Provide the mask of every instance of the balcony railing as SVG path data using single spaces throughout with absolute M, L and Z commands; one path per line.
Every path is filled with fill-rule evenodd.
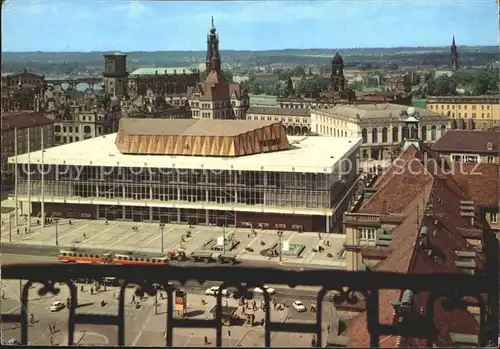
M 140 297 L 146 294 L 154 297 L 158 291 L 158 284 L 167 292 L 166 346 L 173 346 L 173 328 L 212 328 L 216 330 L 216 346 L 222 346 L 222 294 L 218 294 L 214 320 L 179 319 L 174 317 L 174 291 L 169 281 L 177 281 L 183 284 L 193 280 L 201 284 L 210 281 L 222 281 L 222 288 L 236 288 L 233 298 L 253 299 L 251 288 L 261 287 L 265 284 L 280 284 L 291 287 L 302 286 L 317 286 L 321 288 L 317 295 L 316 323 L 284 323 L 271 321 L 270 310 L 271 296 L 264 294 L 265 313 L 264 338 L 266 348 L 272 346 L 271 333 L 276 332 L 287 332 L 308 333 L 316 336 L 317 346 L 322 347 L 325 341 L 322 326 L 322 306 L 324 297 L 332 290 L 334 295 L 330 300 L 335 304 L 355 304 L 359 301 L 357 295 L 362 295 L 367 313 L 367 331 L 370 335 L 371 347 L 379 347 L 379 337 L 386 335 L 399 335 L 405 337 L 420 337 L 427 338 L 427 343 L 430 348 L 437 334 L 437 329 L 433 322 L 435 309 L 434 303 L 440 301 L 444 310 L 445 299 L 448 310 L 463 306 L 463 298 L 467 296 L 475 298 L 481 310 L 479 344 L 484 347 L 487 340 L 484 323 L 487 307 L 481 294 L 497 291 L 492 285 L 496 281 L 484 276 L 436 274 L 410 275 L 380 272 L 350 272 L 335 270 L 319 270 L 297 271 L 263 268 L 210 266 L 202 267 L 93 265 L 49 264 L 24 264 L 2 266 L 2 279 L 28 280 L 22 288 L 20 314 L 2 314 L 2 323 L 21 323 L 21 344 L 28 344 L 28 317 L 29 311 L 28 290 L 37 284 L 41 284 L 38 295 L 56 294 L 60 291 L 57 283 L 66 284 L 70 290 L 70 298 L 67 345 L 74 345 L 75 325 L 80 324 L 90 324 L 106 326 L 117 326 L 117 342 L 119 346 L 125 345 L 125 289 L 131 284 L 136 286 L 135 294 Z M 380 324 L 379 319 L 379 291 L 384 289 L 412 290 L 414 294 L 429 291 L 425 314 L 425 326 L 408 325 L 404 323 L 394 324 Z M 118 297 L 118 315 L 105 315 L 77 313 L 78 289 L 72 281 L 78 278 L 101 279 L 106 277 L 114 277 L 124 280 L 120 287 Z

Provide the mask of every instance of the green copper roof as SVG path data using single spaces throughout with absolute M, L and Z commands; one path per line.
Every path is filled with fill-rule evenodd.
M 182 74 L 184 69 L 186 73 L 192 73 L 193 68 L 191 67 L 143 67 L 137 69 L 130 74 L 133 75 L 155 75 L 156 71 L 157 71 L 159 75 L 161 74 L 165 74 L 165 70 L 168 74 L 173 74 L 175 69 L 177 74 Z
M 416 148 L 420 150 L 420 140 L 418 139 L 406 139 L 404 142 L 403 147 L 403 151 L 404 151 L 410 147 L 412 145 L 416 147 Z

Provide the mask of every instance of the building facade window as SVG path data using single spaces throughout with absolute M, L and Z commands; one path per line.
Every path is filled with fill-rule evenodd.
M 497 213 L 491 213 L 490 215 L 490 219 L 491 223 L 497 224 L 498 222 L 498 220 Z
M 361 231 L 360 240 L 364 242 L 375 242 L 376 240 L 376 228 L 362 228 Z

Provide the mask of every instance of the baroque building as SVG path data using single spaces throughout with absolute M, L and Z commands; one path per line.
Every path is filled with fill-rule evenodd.
M 425 143 L 433 143 L 448 130 L 453 128 L 452 118 L 443 117 L 436 113 L 419 108 L 415 108 L 386 103 L 380 104 L 338 105 L 327 109 L 311 109 L 311 131 L 322 136 L 347 137 L 362 137 L 361 152 L 361 160 L 373 159 L 378 160 L 391 160 L 401 148 L 401 144 L 411 136 L 408 125 L 409 112 L 414 114 L 419 123 L 418 134 Z
M 206 67 L 208 73 L 204 82 L 200 83 L 193 87 L 189 87 L 187 91 L 187 101 L 190 108 L 192 117 L 198 119 L 245 119 L 245 115 L 250 103 L 249 96 L 246 89 L 237 83 L 226 83 L 221 69 L 221 61 L 219 49 L 219 38 L 214 25 L 212 17 L 212 24 L 207 37 L 207 58 Z
M 290 80 L 288 83 L 287 95 L 277 99 L 279 106 L 285 108 L 298 108 L 317 109 L 334 107 L 336 104 L 389 103 L 411 106 L 411 94 L 403 91 L 397 90 L 389 92 L 358 92 L 351 89 L 346 86 L 347 81 L 344 74 L 344 62 L 342 57 L 338 52 L 332 57 L 331 66 L 330 83 L 327 91 L 308 91 L 304 93 L 298 93 L 293 87 Z
M 43 89 L 45 78 L 44 76 L 32 73 L 25 70 L 23 72 L 13 73 L 2 73 L 1 78 L 1 103 L 3 112 L 28 111 L 34 111 L 37 106 L 38 99 Z

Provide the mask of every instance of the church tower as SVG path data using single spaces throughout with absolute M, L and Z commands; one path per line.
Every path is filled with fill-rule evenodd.
M 459 67 L 458 64 L 458 56 L 457 47 L 455 41 L 455 36 L 453 36 L 451 48 L 451 67 L 452 71 L 457 71 Z
M 112 54 L 104 54 L 105 62 L 105 67 L 103 75 L 104 89 L 111 97 L 116 97 L 120 98 L 127 94 L 128 78 L 129 73 L 127 72 L 126 61 L 126 55 L 119 53 Z
M 214 25 L 214 20 L 212 16 L 211 23 L 211 27 L 207 36 L 207 44 L 206 67 L 206 73 L 208 74 L 214 68 L 220 71 L 221 67 L 219 48 L 219 39 L 218 34 Z M 212 63 L 215 61 L 217 65 L 218 61 L 218 67 L 212 67 Z
M 331 86 L 331 90 L 335 92 L 343 92 L 345 89 L 345 79 L 343 69 L 344 71 L 344 64 L 341 56 L 338 51 L 332 59 L 331 82 L 330 81 Z

